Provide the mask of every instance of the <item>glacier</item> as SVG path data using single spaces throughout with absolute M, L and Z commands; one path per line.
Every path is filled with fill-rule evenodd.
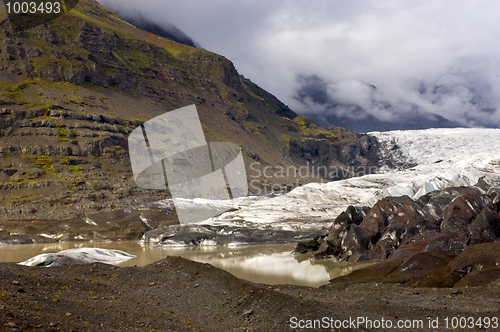
M 117 250 L 97 248 L 77 248 L 75 249 L 71 249 L 60 251 L 56 253 L 47 253 L 38 255 L 25 261 L 19 263 L 19 265 L 32 266 L 49 266 L 47 267 L 66 265 L 92 263 L 100 263 L 115 264 L 126 261 L 137 256 L 132 255 L 123 251 Z
M 260 199 L 250 198 L 237 201 L 233 209 L 218 216 L 198 223 L 217 225 L 238 225 L 259 228 L 275 228 L 300 231 L 314 228 L 329 227 L 331 222 L 350 205 L 372 207 L 379 199 L 389 196 L 407 196 L 416 199 L 432 191 L 455 186 L 470 186 L 475 184 L 481 179 L 489 185 L 500 185 L 500 129 L 463 128 L 378 132 L 369 133 L 377 138 L 380 144 L 380 154 L 382 166 L 377 174 L 372 174 L 326 183 L 310 183 L 294 189 L 288 193 L 278 197 Z M 396 160 L 396 164 L 410 166 L 393 168 L 387 165 Z

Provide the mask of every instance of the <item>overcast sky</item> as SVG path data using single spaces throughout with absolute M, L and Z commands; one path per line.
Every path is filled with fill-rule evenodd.
M 374 1 L 302 0 L 142 0 L 98 0 L 110 9 L 125 8 L 140 10 L 144 16 L 158 23 L 171 22 L 190 36 L 204 48 L 225 56 L 233 62 L 239 72 L 275 95 L 295 110 L 304 111 L 294 98 L 299 82 L 298 77 L 316 75 L 328 83 L 332 94 L 340 101 L 356 103 L 378 117 L 391 117 L 373 101 L 377 99 L 396 104 L 402 100 L 416 104 L 427 110 L 467 124 L 473 124 L 477 121 L 500 124 L 500 112 L 478 112 L 483 107 L 500 107 L 500 2 L 483 0 L 470 1 L 380 0 Z M 377 86 L 377 96 L 372 95 L 366 84 Z

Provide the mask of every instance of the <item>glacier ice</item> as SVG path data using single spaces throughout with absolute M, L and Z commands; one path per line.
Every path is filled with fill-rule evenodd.
M 72 263 L 70 264 L 101 263 L 116 264 L 130 259 L 137 256 L 118 250 L 95 248 L 79 248 L 75 249 L 71 249 L 60 251 L 56 253 L 49 253 L 41 254 L 20 263 L 20 265 L 31 266 L 58 266 L 58 260 L 62 258 L 69 259 L 65 261 Z
M 192 224 L 234 225 L 265 229 L 272 228 L 295 231 L 317 229 L 330 226 L 331 222 L 350 205 L 359 206 L 372 206 L 382 197 L 407 195 L 415 200 L 433 191 L 456 186 L 470 186 L 476 184 L 481 178 L 491 185 L 500 186 L 500 129 L 464 128 L 436 129 L 368 133 L 380 140 L 382 165 L 377 174 L 372 174 L 326 183 L 310 183 L 296 188 L 284 195 L 276 197 L 254 197 L 238 198 L 232 201 L 223 201 L 200 199 L 176 199 L 175 205 L 184 208 L 231 210 L 209 219 L 197 222 Z M 173 206 L 172 200 L 166 200 L 152 203 L 159 207 Z M 389 168 L 390 164 L 405 165 L 406 168 Z
M 487 183 L 500 184 L 500 129 L 464 128 L 437 129 L 383 132 L 373 132 L 369 134 L 376 136 L 381 144 L 381 155 L 385 158 L 406 158 L 406 160 L 397 160 L 402 164 L 418 166 L 401 170 L 384 168 L 384 172 L 327 183 L 312 183 L 299 187 L 284 195 L 273 198 L 249 201 L 245 204 L 240 204 L 237 210 L 224 213 L 202 223 L 219 224 L 230 224 L 236 222 L 253 227 L 273 227 L 294 230 L 325 226 L 324 222 L 333 220 L 350 205 L 371 206 L 382 197 L 407 195 L 415 199 L 433 191 L 455 186 L 473 186 L 482 176 Z M 393 151 L 394 143 L 399 147 L 398 151 Z

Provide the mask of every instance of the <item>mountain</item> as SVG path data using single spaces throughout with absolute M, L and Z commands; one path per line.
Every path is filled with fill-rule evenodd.
M 400 130 L 412 130 L 434 128 L 450 128 L 463 127 L 463 125 L 449 120 L 439 115 L 428 112 L 424 110 L 417 105 L 402 101 L 395 105 L 385 101 L 380 101 L 376 96 L 377 89 L 375 86 L 367 85 L 371 92 L 372 104 L 378 108 L 391 112 L 391 118 L 384 120 L 378 118 L 357 104 L 338 101 L 328 90 L 328 84 L 320 78 L 313 75 L 313 76 L 299 77 L 300 87 L 296 93 L 295 98 L 303 108 L 303 113 L 325 128 L 340 126 L 352 131 L 359 132 Z
M 271 94 L 249 80 L 241 77 L 228 59 L 208 51 L 188 46 L 137 28 L 93 0 L 82 0 L 72 10 L 51 22 L 18 32 L 12 30 L 4 13 L 0 21 L 0 194 L 3 205 L 0 210 L 0 219 L 29 219 L 81 217 L 93 213 L 117 210 L 168 198 L 168 191 L 140 189 L 133 179 L 128 151 L 128 135 L 139 125 L 166 112 L 196 104 L 207 142 L 219 141 L 236 143 L 242 148 L 252 194 L 292 188 L 304 183 L 355 175 L 347 166 L 372 165 L 377 161 L 377 144 L 373 137 L 352 133 L 340 128 L 329 130 L 323 129 L 310 120 L 299 116 Z M 337 175 L 307 173 L 307 177 L 298 175 L 297 169 L 311 165 L 336 167 L 347 170 Z M 278 177 L 273 173 L 281 168 L 287 170 Z M 271 169 L 273 174 L 262 172 Z

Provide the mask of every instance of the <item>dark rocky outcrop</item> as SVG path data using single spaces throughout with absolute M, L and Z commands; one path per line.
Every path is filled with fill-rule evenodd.
M 397 197 L 387 197 L 380 200 L 368 211 L 358 208 L 350 207 L 335 220 L 326 237 L 320 238 L 319 249 L 312 254 L 311 259 L 331 258 L 353 262 L 372 259 L 383 260 L 390 258 L 406 257 L 411 254 L 433 252 L 459 256 L 469 245 L 500 241 L 500 205 L 497 188 L 486 189 L 477 186 L 453 188 L 432 192 L 415 201 L 407 196 Z M 306 244 L 302 243 L 297 246 L 297 253 L 306 252 L 301 248 Z
M 347 210 L 339 215 L 331 227 L 327 235 L 313 239 L 307 242 L 299 242 L 293 253 L 297 255 L 310 252 L 314 252 L 314 258 L 316 259 L 327 258 L 335 256 L 341 253 L 342 239 L 345 237 L 351 225 L 359 225 L 362 221 L 368 210 L 367 208 L 363 209 L 349 206 Z M 316 251 L 312 249 L 317 248 Z
M 300 254 L 317 251 L 320 247 L 321 242 L 316 239 L 311 239 L 311 240 L 303 242 L 299 242 L 296 247 L 293 253 Z

